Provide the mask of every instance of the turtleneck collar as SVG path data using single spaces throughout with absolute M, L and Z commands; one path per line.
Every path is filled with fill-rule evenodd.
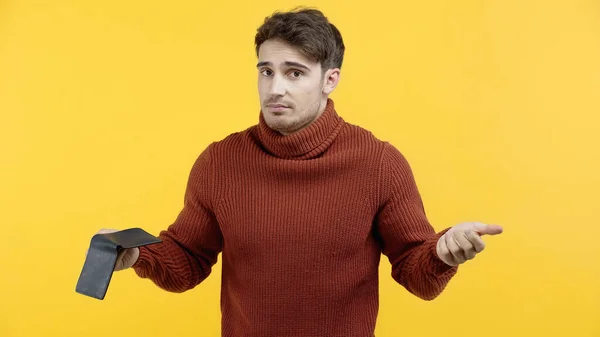
M 320 155 L 331 145 L 343 126 L 343 120 L 337 113 L 334 108 L 334 101 L 328 98 L 326 108 L 319 117 L 305 128 L 295 133 L 285 136 L 270 128 L 265 121 L 261 110 L 258 125 L 253 128 L 253 133 L 257 139 L 268 152 L 273 155 L 285 159 L 292 159 L 299 160 L 315 158 Z

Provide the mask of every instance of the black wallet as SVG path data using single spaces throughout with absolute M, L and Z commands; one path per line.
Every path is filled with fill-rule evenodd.
M 76 292 L 88 296 L 98 299 L 103 300 L 106 294 L 114 269 L 117 259 L 120 250 L 153 244 L 162 242 L 161 240 L 140 228 L 132 228 L 111 233 L 97 234 L 92 237 L 87 256 L 76 287 Z

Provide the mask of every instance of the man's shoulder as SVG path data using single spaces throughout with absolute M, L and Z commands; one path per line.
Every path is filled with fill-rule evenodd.
M 382 152 L 386 146 L 392 146 L 389 142 L 383 139 L 378 136 L 372 131 L 362 126 L 350 123 L 345 120 L 346 127 L 341 140 L 345 142 L 352 142 L 358 145 L 365 147 L 377 149 Z
M 252 136 L 251 134 L 255 126 L 250 126 L 248 128 L 230 133 L 214 141 L 208 146 L 213 154 L 231 153 L 233 149 L 237 149 L 244 148 L 247 143 L 252 141 Z
M 398 161 L 405 161 L 404 155 L 397 146 L 396 146 L 390 141 L 377 136 L 374 132 L 364 127 L 346 122 L 346 130 L 344 138 L 343 136 L 345 142 L 351 142 L 355 144 L 360 144 L 361 148 L 375 150 L 370 152 L 377 155 L 376 156 L 383 161 L 389 160 Z

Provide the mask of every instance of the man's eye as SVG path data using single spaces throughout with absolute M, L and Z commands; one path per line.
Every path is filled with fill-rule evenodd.
M 299 71 L 295 71 L 292 73 L 293 77 L 300 77 L 302 74 L 303 73 Z
M 272 75 L 272 71 L 268 69 L 266 69 L 261 72 L 261 73 L 266 76 L 270 76 Z

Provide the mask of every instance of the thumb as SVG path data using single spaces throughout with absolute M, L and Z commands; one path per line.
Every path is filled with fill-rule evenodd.
M 475 226 L 475 230 L 480 236 L 483 235 L 495 235 L 500 234 L 503 232 L 503 228 L 501 226 L 497 225 L 491 225 L 479 223 L 478 222 Z

